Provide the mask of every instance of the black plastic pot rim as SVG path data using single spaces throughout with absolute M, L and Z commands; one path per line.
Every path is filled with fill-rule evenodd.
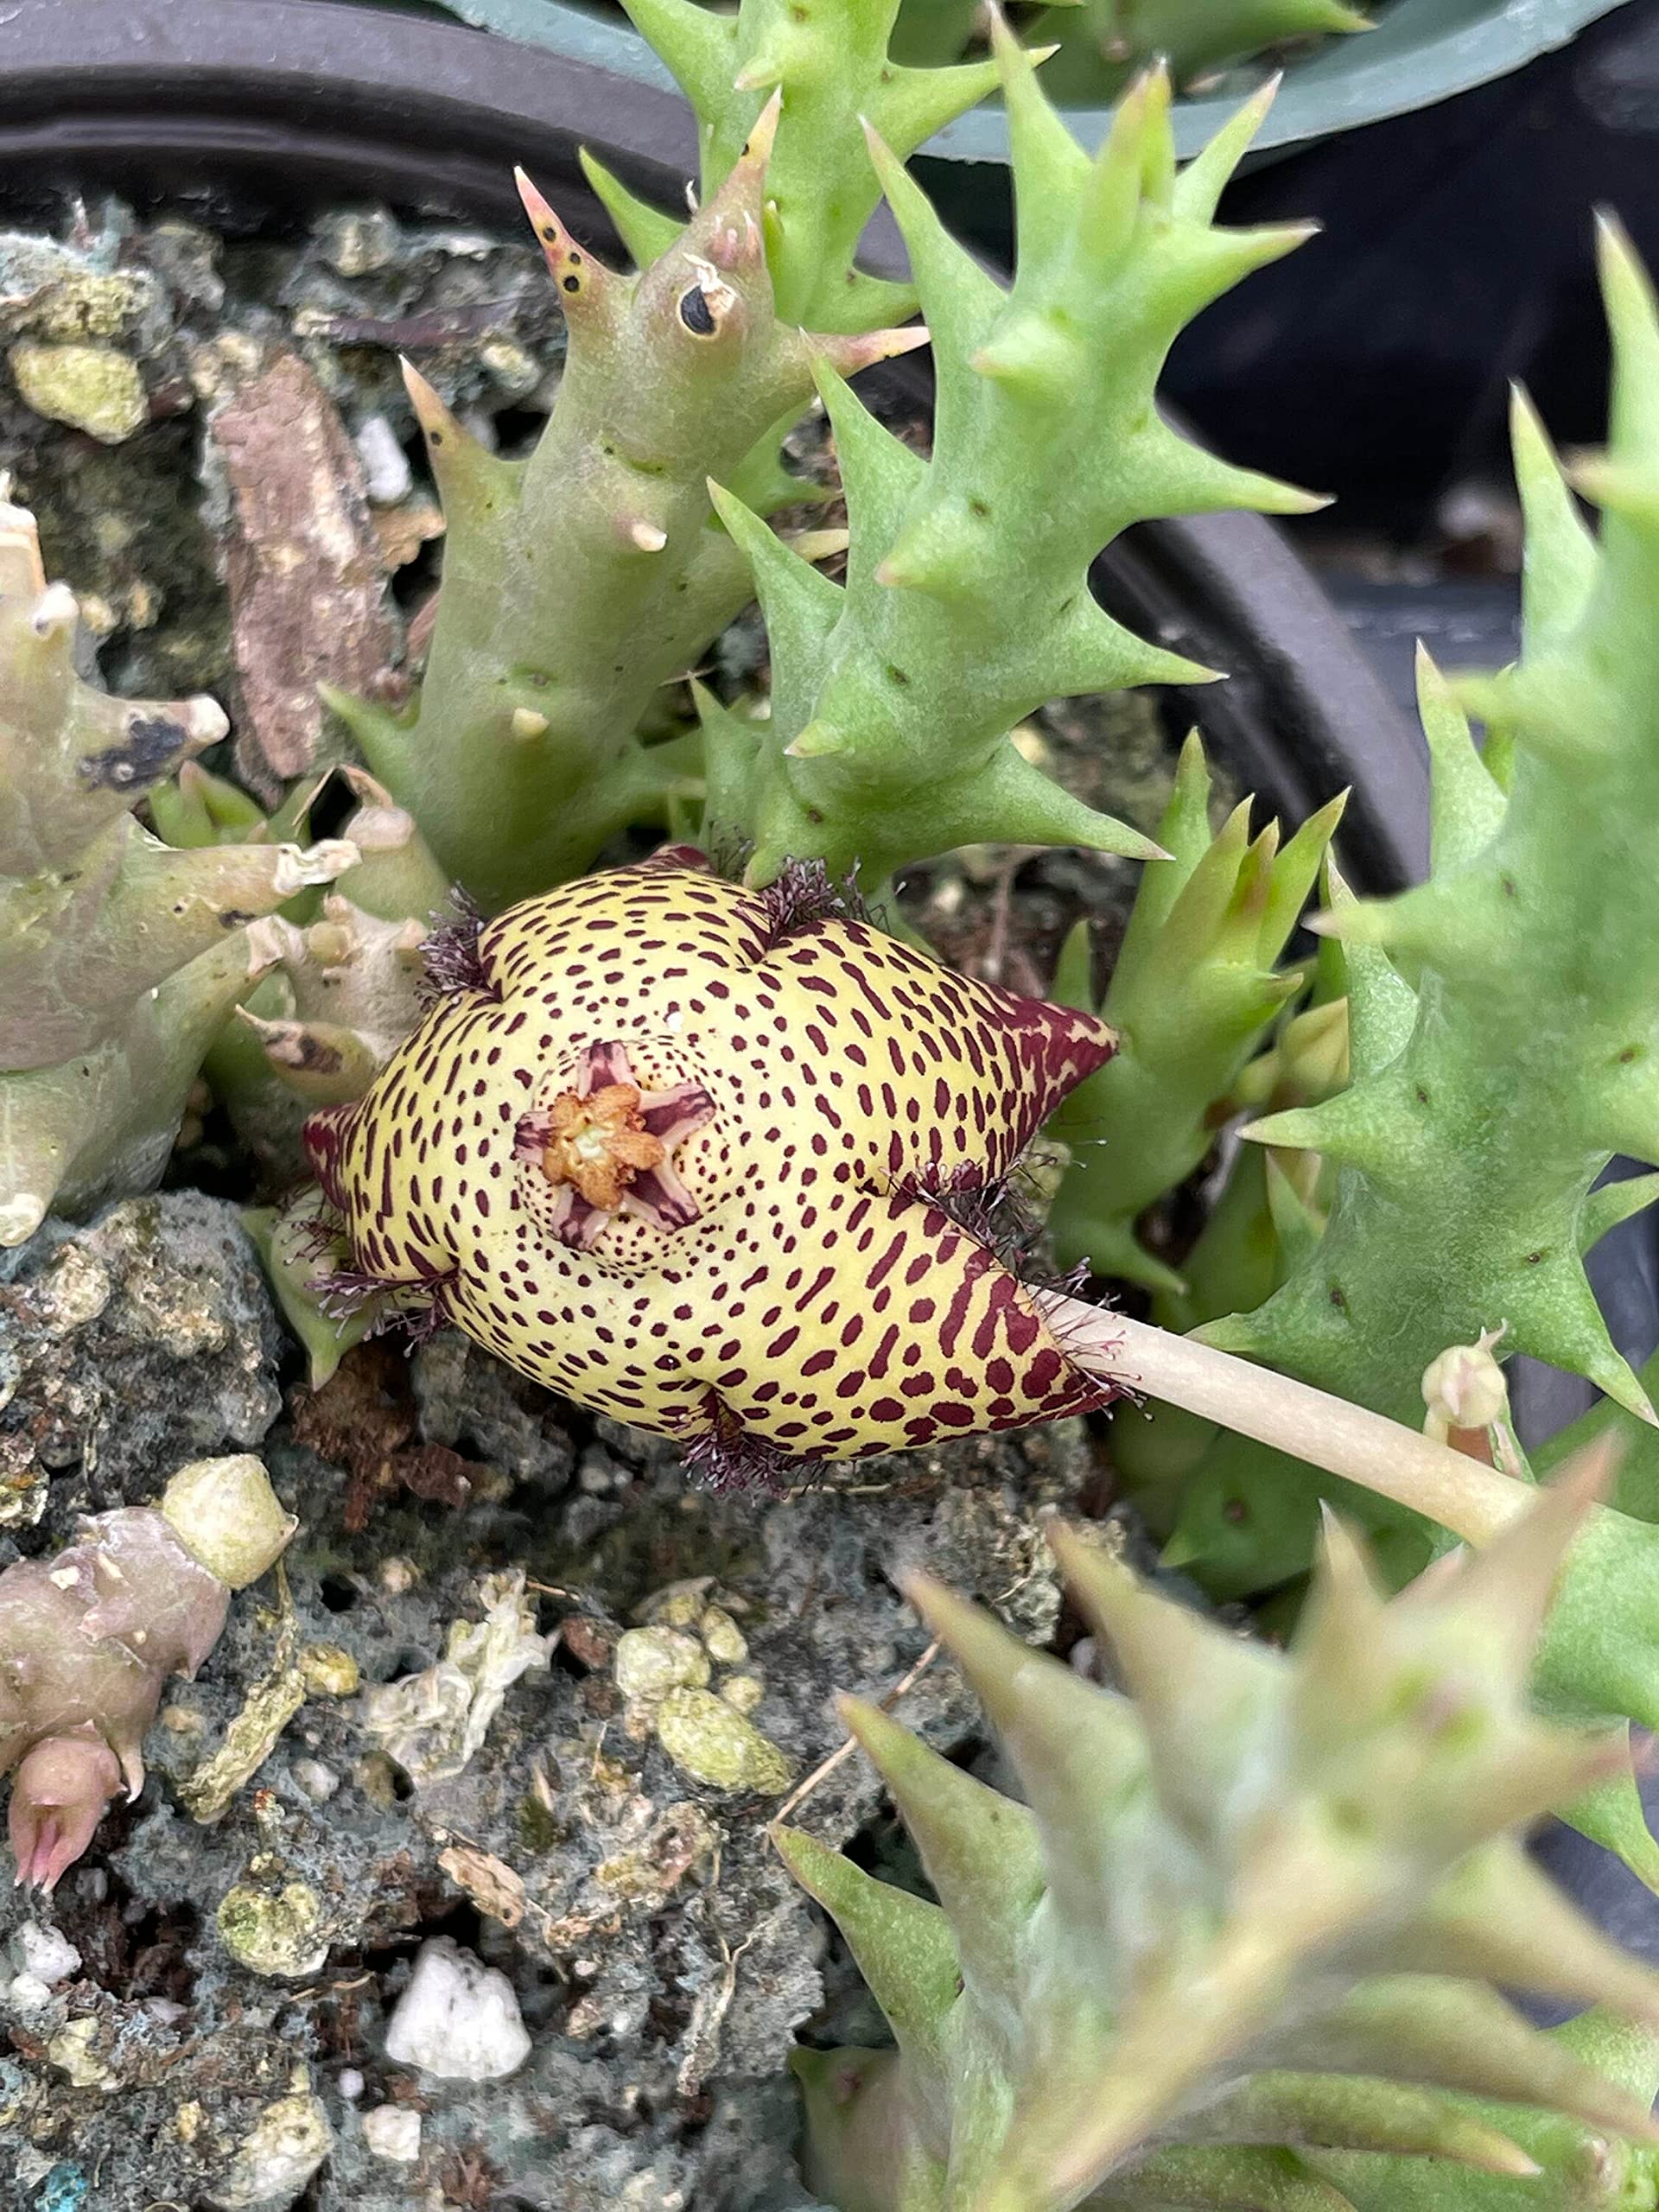
M 518 207 L 512 167 L 569 174 L 573 144 L 582 142 L 645 192 L 672 198 L 696 163 L 696 122 L 679 94 L 542 49 L 518 47 L 460 24 L 315 0 L 12 0 L 0 12 L 0 188 L 13 206 L 33 192 L 149 174 L 165 193 L 257 174 L 280 180 L 296 202 L 360 188 L 402 206 L 461 218 L 513 218 Z
M 606 237 L 611 227 L 581 177 L 575 150 L 586 144 L 645 194 L 671 205 L 696 164 L 696 124 L 679 96 L 582 62 L 434 20 L 318 0 L 12 0 L 0 13 L 0 199 L 14 211 L 66 192 L 109 188 L 174 204 L 194 190 L 231 202 L 251 188 L 265 211 L 363 195 L 440 219 L 510 224 L 520 219 L 510 168 L 518 161 L 554 186 L 576 227 Z M 1092 581 L 1109 609 L 1150 638 L 1235 674 L 1192 697 L 1192 711 L 1245 782 L 1299 819 L 1345 785 L 1352 791 L 1342 849 L 1358 888 L 1381 893 L 1418 878 L 1427 860 L 1427 751 L 1312 576 L 1274 524 L 1251 514 L 1226 514 L 1142 524 L 1102 556 Z M 897 235 L 889 224 L 867 234 L 865 262 L 884 274 L 903 270 Z

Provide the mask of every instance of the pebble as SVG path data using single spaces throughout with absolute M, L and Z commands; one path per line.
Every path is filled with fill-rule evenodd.
M 308 2087 L 296 2084 L 289 2094 L 264 2107 L 226 2174 L 210 2192 L 211 2202 L 224 2212 L 277 2212 L 293 2204 L 334 2146 L 333 2131 L 322 2105 Z
M 702 1644 L 691 1637 L 668 1627 L 656 1626 L 626 1630 L 617 1641 L 614 1660 L 615 1680 L 625 1698 L 630 1699 L 658 1697 L 678 1687 L 704 1687 L 710 1678 L 709 1657 Z
M 119 443 L 133 435 L 148 419 L 149 404 L 141 373 L 133 359 L 112 347 L 77 344 L 49 345 L 22 343 L 12 346 L 9 359 L 20 394 L 35 413 L 67 423 L 105 443 Z
M 23 1922 L 14 1933 L 8 1950 L 19 1974 L 29 1976 L 49 1986 L 73 1978 L 81 1966 L 81 1955 L 57 1929 L 45 1928 L 34 1922 Z
M 389 2162 L 413 2164 L 420 2156 L 422 2122 L 420 2113 L 408 2106 L 382 2105 L 365 2115 L 363 2125 L 365 2143 L 374 2155 Z
M 675 1764 L 698 1779 L 725 1789 L 782 1794 L 793 1780 L 793 1768 L 785 1755 L 736 1709 L 715 1694 L 699 1688 L 671 1690 L 658 1712 L 656 1724 L 658 1740 Z
M 328 1944 L 322 1927 L 321 1902 L 316 1892 L 306 1885 L 290 1882 L 276 1893 L 249 1882 L 235 1885 L 223 1898 L 216 1914 L 216 1925 L 222 1943 L 233 1959 L 253 1973 L 275 1980 L 301 1980 L 317 1973 L 327 1961 Z
M 365 486 L 371 503 L 378 506 L 396 505 L 414 488 L 410 464 L 388 419 L 383 415 L 375 415 L 365 420 L 356 435 L 356 448 L 364 471 Z
M 389 2058 L 443 2080 L 476 2081 L 500 2078 L 515 2072 L 529 2055 L 531 2041 L 524 2026 L 513 1990 L 505 1975 L 487 1967 L 446 1937 L 428 1941 L 418 1953 L 410 1984 L 398 2001 L 389 2023 L 385 2048 Z
M 315 1803 L 326 1803 L 337 1793 L 340 1786 L 340 1778 L 337 1772 L 321 1762 L 314 1758 L 302 1758 L 296 1761 L 291 1770 L 295 1784 Z

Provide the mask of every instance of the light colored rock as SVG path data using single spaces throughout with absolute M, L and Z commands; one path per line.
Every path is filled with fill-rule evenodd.
M 360 1670 L 353 1655 L 337 1644 L 315 1643 L 308 1646 L 300 1653 L 299 1668 L 308 1697 L 341 1699 L 353 1695 L 360 1687 Z
M 395 2008 L 387 2031 L 386 2056 L 440 2079 L 476 2081 L 500 2078 L 513 2073 L 529 2056 L 531 2045 L 511 1984 L 505 1977 L 445 1937 L 427 1942 L 418 1954 L 411 1982 Z
M 747 1715 L 754 1711 L 765 1696 L 765 1684 L 753 1674 L 741 1673 L 730 1675 L 721 1685 L 719 1694 L 721 1699 L 741 1714 Z
M 301 1758 L 295 1762 L 291 1770 L 295 1783 L 314 1803 L 326 1803 L 336 1795 L 340 1786 L 340 1778 L 338 1773 L 325 1764 L 314 1758 Z
M 167 1484 L 159 1508 L 181 1544 L 207 1570 L 232 1589 L 241 1590 L 260 1578 L 282 1554 L 298 1524 L 277 1500 L 263 1463 L 255 1455 L 245 1453 L 194 1461 L 179 1470 Z
M 413 480 L 410 463 L 388 419 L 383 415 L 374 415 L 364 422 L 355 439 L 368 499 L 376 505 L 392 505 L 404 499 L 412 488 Z
M 48 2061 L 61 2071 L 74 2088 L 111 2090 L 120 2086 L 120 2077 L 108 2066 L 96 2047 L 99 2038 L 99 2023 L 94 2016 L 71 2020 L 47 2044 Z
M 216 1924 L 221 1942 L 231 1956 L 250 1971 L 271 1979 L 299 1980 L 317 1973 L 327 1961 L 328 1944 L 322 1927 L 321 1902 L 315 1890 L 296 1881 L 275 1892 L 251 1883 L 238 1884 L 227 1892 L 217 1910 Z
M 26 1921 L 14 1932 L 9 1949 L 17 1973 L 35 1978 L 49 1987 L 73 1977 L 81 1965 L 81 1955 L 60 1930 Z
M 720 1605 L 709 1605 L 702 1614 L 699 1627 L 704 1644 L 713 1658 L 723 1665 L 741 1665 L 748 1656 L 747 1642 L 731 1614 Z
M 395 2164 L 415 2164 L 420 2156 L 422 2125 L 420 2113 L 411 2107 L 388 2104 L 380 2106 L 365 2114 L 363 2124 L 365 2144 L 375 2156 Z
M 334 2147 L 334 2133 L 326 2112 L 302 2070 L 289 2094 L 264 2107 L 224 2177 L 210 2191 L 211 2202 L 224 2212 L 281 2212 L 294 2202 Z
M 118 443 L 133 435 L 148 419 L 149 405 L 140 371 L 129 356 L 111 346 L 79 344 L 41 344 L 25 342 L 12 346 L 9 359 L 20 394 L 35 413 L 67 423 L 106 443 Z
M 614 1660 L 615 1681 L 628 1700 L 660 1697 L 677 1687 L 702 1687 L 709 1681 L 711 1671 L 708 1652 L 696 1638 L 668 1626 L 652 1626 L 626 1630 L 618 1639 Z
M 794 1772 L 789 1758 L 738 1710 L 713 1693 L 698 1688 L 671 1690 L 657 1712 L 656 1730 L 658 1742 L 677 1765 L 700 1780 L 725 1789 L 779 1795 L 790 1786 Z

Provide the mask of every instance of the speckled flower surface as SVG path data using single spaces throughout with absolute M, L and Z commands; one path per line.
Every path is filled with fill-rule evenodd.
M 966 980 L 841 911 L 798 874 L 758 893 L 715 880 L 696 853 L 681 847 L 513 907 L 439 963 L 444 994 L 360 1103 L 315 1116 L 307 1137 L 323 1189 L 345 1219 L 355 1285 L 436 1313 L 516 1368 L 589 1408 L 677 1438 L 730 1480 L 775 1454 L 839 1459 L 1056 1417 L 1101 1402 L 1102 1385 L 1073 1367 L 1019 1280 L 960 1219 L 964 1196 L 995 1192 L 1060 1096 L 1109 1057 L 1113 1035 L 1097 1019 Z

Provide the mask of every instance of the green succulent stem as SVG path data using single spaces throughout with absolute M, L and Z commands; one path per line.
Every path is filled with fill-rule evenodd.
M 1244 60 L 1286 41 L 1361 31 L 1370 27 L 1368 16 L 1343 0 L 1083 0 L 1082 6 L 1052 9 L 1039 20 L 1038 35 L 1059 42 L 1053 69 L 1057 94 L 1075 100 L 1110 99 L 1119 92 L 1136 71 L 1160 57 L 1167 63 L 1176 86 L 1185 89 L 1209 71 Z
M 689 0 L 624 0 L 629 16 L 672 71 L 698 118 L 702 196 L 706 201 L 725 185 L 769 96 L 781 94 L 784 118 L 766 185 L 766 241 L 779 316 L 790 324 L 848 334 L 906 316 L 913 301 L 906 288 L 857 270 L 855 257 L 881 190 L 863 150 L 861 124 L 872 125 L 901 160 L 996 87 L 994 64 L 912 67 L 891 55 L 899 0 L 744 0 L 734 16 L 723 16 Z M 673 219 L 643 208 L 594 163 L 588 171 L 637 259 L 654 258 Z M 942 50 L 925 57 L 929 64 L 949 64 L 956 56 Z
M 1319 504 L 1305 494 L 1218 461 L 1164 427 L 1152 403 L 1165 355 L 1183 325 L 1244 276 L 1301 242 L 1301 227 L 1229 232 L 1211 226 L 1217 198 L 1263 112 L 1256 102 L 1177 177 L 1165 76 L 1149 76 L 1125 99 L 1098 161 L 1084 156 L 1039 87 L 1031 61 L 999 22 L 996 57 L 1008 104 L 1019 222 L 1017 275 L 1007 290 L 946 233 L 921 191 L 874 131 L 872 156 L 906 242 L 933 344 L 938 394 L 932 454 L 925 461 L 874 419 L 826 360 L 817 381 L 835 433 L 849 511 L 850 547 L 844 588 L 797 560 L 730 492 L 717 493 L 717 510 L 752 563 L 773 656 L 772 717 L 763 731 L 709 710 L 710 809 L 716 839 L 753 845 L 751 880 L 767 882 L 789 858 L 814 858 L 879 883 L 905 863 L 967 842 L 1071 843 L 1153 858 L 1160 848 L 1058 789 L 1010 741 L 1014 724 L 1047 698 L 1161 681 L 1202 681 L 1208 673 L 1134 637 L 1096 607 L 1087 588 L 1090 563 L 1122 530 L 1148 517 L 1240 506 L 1287 513 Z
M 1306 979 L 1277 966 L 1341 817 L 1341 798 L 1323 808 L 1281 851 L 1276 823 L 1251 838 L 1248 802 L 1212 836 L 1208 822 L 1211 783 L 1197 733 L 1187 740 L 1158 836 L 1172 859 L 1145 873 L 1099 1013 L 1120 1037 L 1115 1058 L 1070 1096 L 1052 1128 L 1074 1156 L 1050 1214 L 1050 1230 L 1062 1267 L 1086 1259 L 1094 1273 L 1138 1282 L 1170 1296 L 1183 1293 L 1182 1278 L 1141 1245 L 1135 1225 L 1146 1209 L 1183 1183 L 1210 1152 L 1226 1101 L 1251 1058 Z M 1086 921 L 1067 940 L 1054 992 L 1064 1002 L 1092 1006 Z
M 634 17 L 680 80 L 700 118 L 703 197 L 688 222 L 649 208 L 591 161 L 588 173 L 640 267 L 633 276 L 613 276 L 575 243 L 526 179 L 524 195 L 565 308 L 569 349 L 551 418 L 529 461 L 512 466 L 478 446 L 411 372 L 410 389 L 446 512 L 446 552 L 439 610 L 420 695 L 402 715 L 345 696 L 330 698 L 376 774 L 415 817 L 450 875 L 493 911 L 584 872 L 609 840 L 631 825 L 674 829 L 702 791 L 701 748 L 647 745 L 638 730 L 658 687 L 689 671 L 751 595 L 747 561 L 710 513 L 706 480 L 715 475 L 763 513 L 815 494 L 780 466 L 779 442 L 809 403 L 818 363 L 847 374 L 925 335 L 880 331 L 912 312 L 909 290 L 857 270 L 853 255 L 880 190 L 864 149 L 860 116 L 875 116 L 906 152 L 980 97 L 992 79 L 989 65 L 918 70 L 887 60 L 894 0 L 747 0 L 730 20 L 686 0 L 638 0 Z M 808 559 L 829 549 L 810 534 L 798 546 Z
M 1440 1351 L 1504 1324 L 1503 1346 L 1585 1376 L 1640 1421 L 1655 1417 L 1645 1389 L 1612 1345 L 1584 1271 L 1582 1255 L 1624 1208 L 1645 1202 L 1650 1183 L 1592 1190 L 1613 1153 L 1659 1158 L 1659 1007 L 1651 980 L 1659 924 L 1648 855 L 1659 823 L 1652 617 L 1659 592 L 1659 507 L 1649 489 L 1659 435 L 1659 323 L 1648 282 L 1619 236 L 1605 232 L 1602 275 L 1617 357 L 1609 456 L 1578 476 L 1604 506 L 1600 546 L 1586 531 L 1559 466 L 1525 401 L 1515 408 L 1516 468 L 1529 527 L 1523 655 L 1513 671 L 1450 686 L 1425 664 L 1421 696 L 1434 779 L 1433 868 L 1426 885 L 1384 905 L 1337 901 L 1319 925 L 1338 938 L 1355 980 L 1355 1083 L 1325 1105 L 1269 1116 L 1245 1133 L 1265 1144 L 1316 1151 L 1338 1172 L 1325 1236 L 1264 1306 L 1207 1326 L 1205 1338 L 1402 1420 L 1414 1417 L 1420 1375 Z M 1216 1590 L 1234 1595 L 1294 1575 L 1308 1557 L 1319 1486 L 1292 1465 L 1223 1442 L 1187 1497 L 1179 1529 L 1183 1551 Z M 1465 709 L 1478 712 L 1503 741 L 1508 789 L 1499 785 L 1471 744 Z
M 74 658 L 79 607 L 67 585 L 47 582 L 35 516 L 21 507 L 0 504 L 0 1248 L 22 1244 L 52 1210 L 77 1211 L 149 1186 L 160 1174 L 182 1116 L 188 1091 L 216 1029 L 273 957 L 243 925 L 340 875 L 359 857 L 347 841 L 332 840 L 308 848 L 227 820 L 190 849 L 174 849 L 140 824 L 134 809 L 228 728 L 212 698 L 160 702 L 114 698 L 80 678 Z
M 808 2181 L 842 2212 L 1070 2212 L 1072 2207 L 1342 2208 L 1324 2164 L 1435 2177 L 1437 2208 L 1481 2203 L 1465 2183 L 1570 2183 L 1588 2129 L 1643 2142 L 1659 1983 L 1611 1947 L 1535 1869 L 1516 1837 L 1522 1823 L 1607 1770 L 1608 1745 L 1539 1720 L 1528 1706 L 1528 1669 L 1561 1559 L 1592 1507 L 1583 1479 L 1538 1497 L 1479 1555 L 1467 1554 L 1402 1599 L 1386 1602 L 1355 1539 L 1338 1523 L 1328 1530 L 1313 1601 L 1288 1657 L 1243 1639 L 1147 1588 L 1081 1535 L 1054 1535 L 1067 1583 L 1127 1692 L 1105 1693 L 922 1577 L 910 1595 L 982 1702 L 1025 1799 L 1005 1798 L 928 1749 L 878 1708 L 849 1700 L 844 1717 L 881 1774 L 919 1852 L 937 1904 L 886 1886 L 798 1830 L 777 1838 L 791 1870 L 836 1921 L 894 2035 L 893 2049 L 798 2055 L 807 2110 Z M 1525 2025 L 1493 1986 L 1540 1986 L 1639 2020 L 1641 2031 L 1552 2038 Z M 1641 2155 L 1608 2142 L 1606 2166 L 1633 2174 Z
M 440 609 L 419 698 L 402 715 L 333 696 L 375 774 L 416 822 L 448 874 L 492 909 L 582 873 L 608 839 L 632 823 L 663 823 L 684 758 L 642 743 L 635 729 L 658 686 L 686 669 L 741 607 L 748 591 L 742 559 L 708 512 L 707 472 L 737 468 L 768 428 L 798 414 L 810 393 L 813 361 L 826 350 L 847 372 L 924 340 L 920 332 L 810 340 L 776 316 L 764 242 L 766 181 L 780 103 L 772 99 L 723 187 L 651 266 L 632 277 L 613 275 L 578 245 L 526 179 L 524 200 L 564 305 L 569 349 L 553 414 L 531 458 L 510 466 L 480 447 L 412 369 L 405 373 L 446 508 L 447 548 Z

